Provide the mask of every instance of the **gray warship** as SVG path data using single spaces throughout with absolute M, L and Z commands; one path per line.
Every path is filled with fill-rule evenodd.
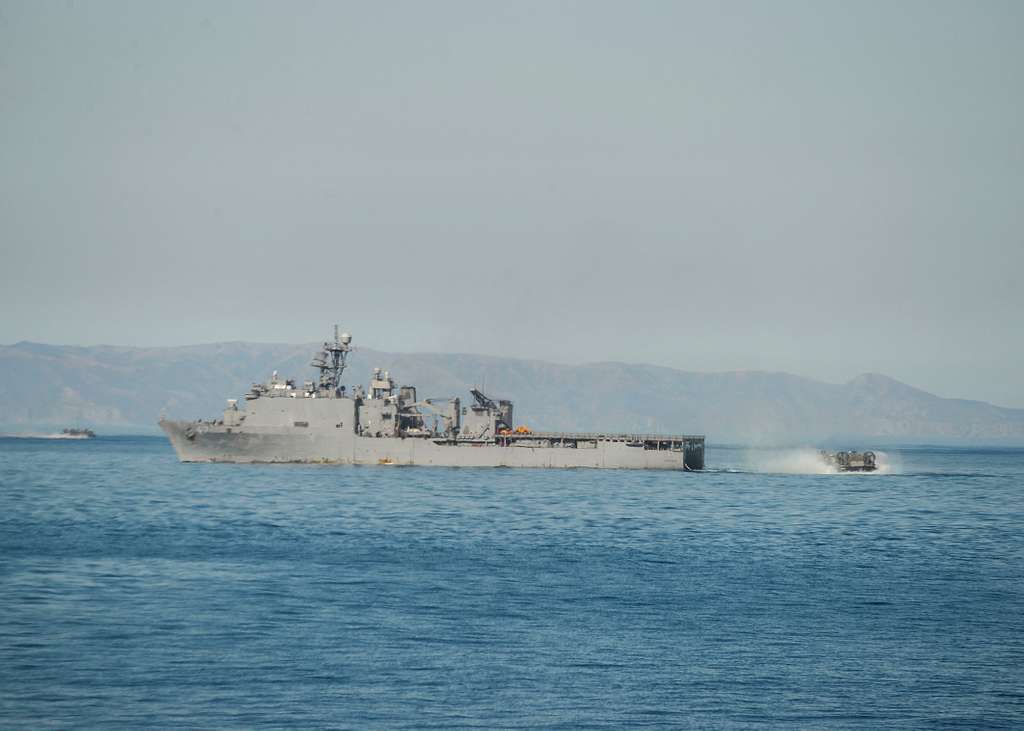
M 182 462 L 293 463 L 323 463 L 369 465 L 414 465 L 460 467 L 621 468 L 634 469 L 699 470 L 704 469 L 704 437 L 691 435 L 543 432 L 513 426 L 513 402 L 490 397 L 477 387 L 470 390 L 472 400 L 463 405 L 459 398 L 418 398 L 415 386 L 397 386 L 389 372 L 375 367 L 367 390 L 357 385 L 350 391 L 340 384 L 353 338 L 335 327 L 334 342 L 325 342 L 310 364 L 320 373 L 316 379 L 299 385 L 274 373 L 268 382 L 254 384 L 245 397 L 245 408 L 239 408 L 238 399 L 229 399 L 221 419 L 184 421 L 161 418 L 159 422 Z

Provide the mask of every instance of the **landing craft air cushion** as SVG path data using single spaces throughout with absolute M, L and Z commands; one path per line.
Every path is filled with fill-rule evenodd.
M 276 371 L 268 382 L 254 384 L 245 396 L 246 408 L 240 409 L 236 399 L 230 399 L 221 419 L 186 422 L 161 418 L 160 423 L 182 462 L 275 462 L 453 466 L 562 467 L 699 470 L 704 468 L 704 436 L 685 435 L 543 432 L 513 426 L 513 403 L 508 400 L 494 400 L 476 388 L 470 390 L 473 401 L 464 407 L 458 398 L 418 400 L 415 386 L 397 386 L 388 372 L 375 368 L 368 389 L 356 385 L 350 393 L 340 383 L 351 348 L 351 335 L 339 334 L 336 326 L 333 342 L 326 342 L 310 363 L 320 373 L 317 379 L 297 387 L 294 380 L 279 378 Z
M 821 450 L 820 454 L 824 462 L 830 467 L 839 472 L 871 472 L 877 469 L 875 453 L 868 451 L 864 452 L 844 451 L 833 453 Z

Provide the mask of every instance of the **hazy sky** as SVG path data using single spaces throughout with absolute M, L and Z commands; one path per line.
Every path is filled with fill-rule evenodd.
M 501 3 L 0 2 L 0 341 L 149 345 L 235 340 L 301 342 L 323 338 L 337 321 L 365 346 L 393 350 L 455 350 L 565 361 L 626 360 L 699 370 L 778 369 L 836 382 L 875 370 L 937 393 L 1024 407 L 1024 2 Z

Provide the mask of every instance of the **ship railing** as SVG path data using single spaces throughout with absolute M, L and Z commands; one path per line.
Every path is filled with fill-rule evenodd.
M 703 435 L 679 435 L 628 433 L 582 432 L 548 432 L 535 431 L 528 433 L 514 433 L 501 435 L 502 439 L 518 440 L 539 439 L 589 440 L 596 441 L 632 442 L 703 442 L 705 438 Z

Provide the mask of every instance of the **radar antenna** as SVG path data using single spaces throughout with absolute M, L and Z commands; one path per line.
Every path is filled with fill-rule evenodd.
M 334 326 L 334 342 L 325 342 L 322 349 L 316 354 L 311 362 L 311 366 L 319 370 L 319 392 L 332 398 L 338 396 L 341 390 L 340 381 L 346 365 L 346 359 L 351 350 L 351 336 L 347 333 L 339 333 L 338 325 Z

